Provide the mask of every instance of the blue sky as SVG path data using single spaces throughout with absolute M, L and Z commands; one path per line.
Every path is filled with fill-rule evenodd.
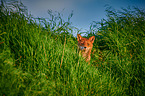
M 120 11 L 121 7 L 126 8 L 129 6 L 134 6 L 140 8 L 145 9 L 145 0 L 21 0 L 23 4 L 27 7 L 28 11 L 29 12 L 35 17 L 42 17 L 46 18 L 48 17 L 47 10 L 50 9 L 53 11 L 56 11 L 61 12 L 65 7 L 65 10 L 63 12 L 63 18 L 66 19 L 73 9 L 73 11 L 74 13 L 72 18 L 71 19 L 72 24 L 76 27 L 80 29 L 82 29 L 82 31 L 88 30 L 91 22 L 95 21 L 99 21 L 104 18 L 106 18 L 105 7 L 106 3 L 107 4 L 115 9 L 119 9 Z

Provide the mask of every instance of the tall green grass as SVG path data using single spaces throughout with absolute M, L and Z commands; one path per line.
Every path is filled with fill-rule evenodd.
M 121 11 L 117 11 L 111 7 L 107 7 L 106 10 L 107 15 L 108 19 L 107 20 L 103 19 L 99 22 L 94 22 L 92 25 L 92 30 L 97 30 L 97 32 L 94 31 L 97 39 L 94 45 L 95 48 L 93 56 L 95 57 L 94 60 L 94 64 L 95 66 L 97 61 L 97 66 L 101 66 L 100 69 L 101 70 L 107 73 L 116 82 L 117 86 L 121 86 L 120 87 L 126 95 L 137 95 L 139 96 L 144 94 L 145 92 L 143 91 L 145 88 L 145 60 L 145 32 L 145 14 L 144 10 L 139 10 L 141 9 L 135 8 L 131 9 L 130 7 L 125 9 L 123 7 Z M 100 26 L 99 28 L 96 26 Z M 93 33 L 89 34 L 92 35 Z
M 133 13 L 125 14 L 127 12 L 133 12 L 128 10 L 121 12 L 117 12 L 106 10 L 108 13 L 108 19 L 98 23 L 95 22 L 92 29 L 94 33 L 91 33 L 87 36 L 95 35 L 97 39 L 94 43 L 94 47 L 92 51 L 92 60 L 89 66 L 82 58 L 78 56 L 77 47 L 77 39 L 73 35 L 75 28 L 71 26 L 70 17 L 71 19 L 72 14 L 69 16 L 68 21 L 64 21 L 59 13 L 54 15 L 50 12 L 50 16 L 48 20 L 41 18 L 35 19 L 27 13 L 25 6 L 18 2 L 1 2 L 0 19 L 0 84 L 0 95 L 65 95 L 116 95 L 143 95 L 145 87 L 145 74 L 144 76 L 145 71 L 144 58 L 145 54 L 144 47 L 145 42 L 144 35 L 144 29 L 145 25 L 144 12 L 136 9 Z M 99 30 L 95 31 L 96 27 L 96 23 L 102 25 Z M 15 9 L 10 10 L 12 5 L 15 5 Z M 37 20 L 39 19 L 39 25 Z

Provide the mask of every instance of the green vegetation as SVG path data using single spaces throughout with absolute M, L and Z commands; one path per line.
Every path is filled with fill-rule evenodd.
M 90 65 L 84 62 L 82 58 L 78 56 L 77 51 L 77 39 L 72 35 L 76 28 L 71 26 L 70 17 L 71 19 L 72 14 L 69 16 L 68 21 L 64 21 L 61 17 L 61 14 L 57 13 L 53 14 L 53 12 L 49 11 L 50 16 L 48 20 L 41 18 L 34 19 L 30 14 L 29 16 L 24 5 L 18 2 L 1 2 L 0 11 L 0 95 L 10 96 L 13 95 L 29 95 L 27 96 L 36 95 L 34 96 L 41 95 L 45 96 L 50 95 L 67 95 L 69 96 L 74 95 L 78 95 L 82 96 L 87 95 L 113 95 L 117 96 L 124 95 L 134 95 L 143 96 L 145 93 L 145 47 L 145 12 L 136 8 L 132 9 L 124 9 L 121 11 L 116 11 L 109 7 L 106 8 L 108 19 L 106 20 L 101 20 L 101 22 L 94 22 L 91 26 L 91 33 L 88 33 L 88 37 L 95 35 L 96 39 L 94 43 L 94 47 L 92 51 L 92 59 Z

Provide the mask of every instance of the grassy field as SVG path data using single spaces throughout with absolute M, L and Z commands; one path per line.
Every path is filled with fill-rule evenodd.
M 70 17 L 71 19 L 72 14 L 68 17 L 68 21 L 64 21 L 59 13 L 50 13 L 50 19 L 48 20 L 41 18 L 36 19 L 31 16 L 27 14 L 27 10 L 23 4 L 16 2 L 6 3 L 2 2 L 0 8 L 0 95 L 2 96 L 31 95 L 38 96 L 36 95 L 49 96 L 47 95 L 53 96 L 58 95 L 56 96 L 65 95 L 70 96 L 75 95 L 80 96 L 101 95 L 122 96 L 126 95 L 137 96 L 143 96 L 145 93 L 145 26 L 145 12 L 141 10 L 136 8 L 132 9 L 122 9 L 122 11 L 115 11 L 112 7 L 107 7 L 106 11 L 108 18 L 107 20 L 102 19 L 100 22 L 94 22 L 92 23 L 90 32 L 87 37 L 94 35 L 96 38 L 92 52 L 92 58 L 89 66 L 82 58 L 78 56 L 77 47 L 77 39 L 71 34 L 77 34 L 75 27 L 71 26 Z M 15 5 L 15 9 L 11 7 Z

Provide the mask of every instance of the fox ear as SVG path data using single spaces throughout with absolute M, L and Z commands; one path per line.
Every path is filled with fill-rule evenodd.
M 77 39 L 79 42 L 82 38 L 83 37 L 79 34 L 77 34 Z
M 90 42 L 93 43 L 95 39 L 95 36 L 93 36 L 89 38 Z

